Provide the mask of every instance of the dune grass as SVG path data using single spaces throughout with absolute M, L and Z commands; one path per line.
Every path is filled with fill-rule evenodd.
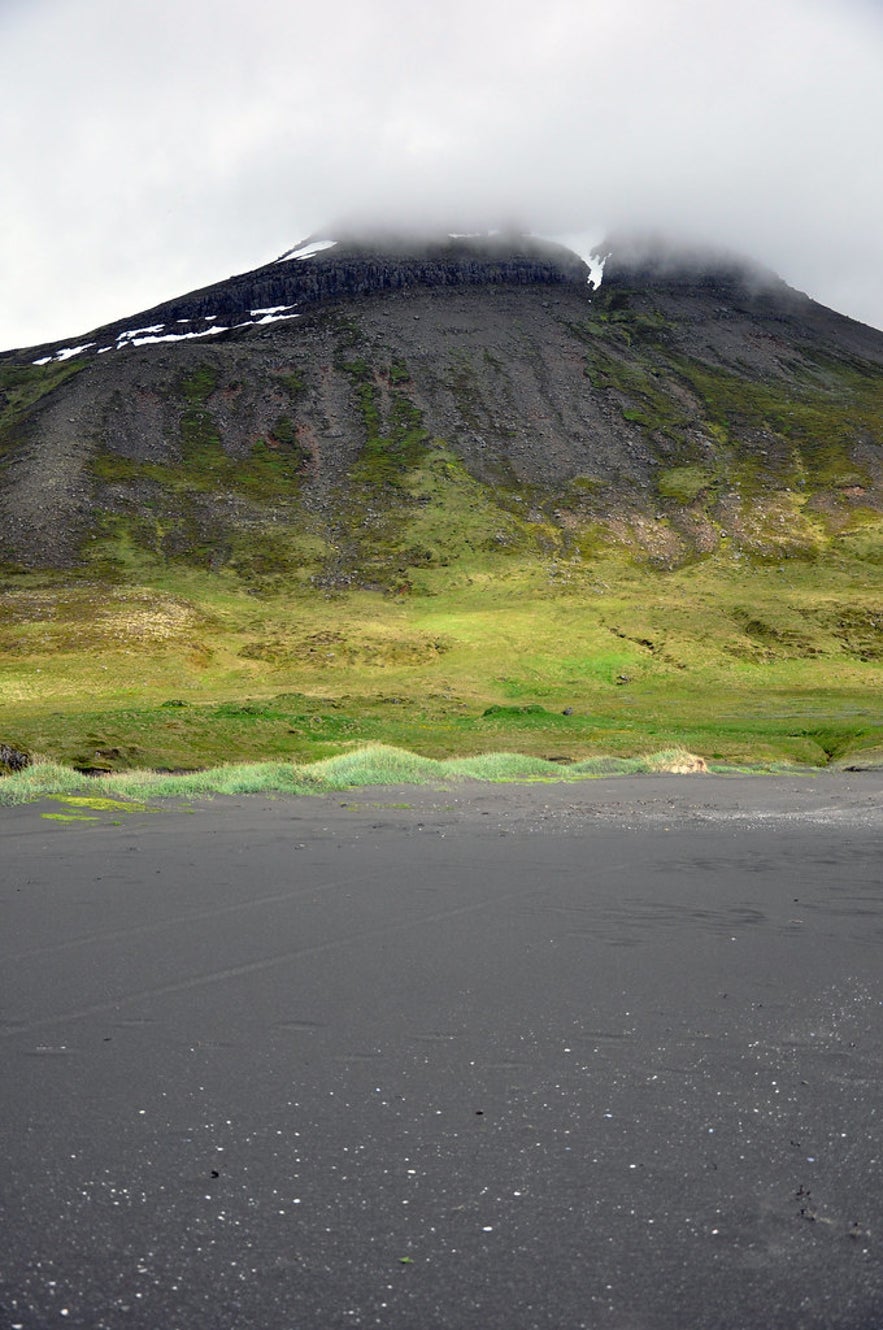
M 471 757 L 450 759 L 443 764 L 446 770 L 453 776 L 491 782 L 521 782 L 535 780 L 555 780 L 568 779 L 574 768 L 570 765 L 565 766 L 545 759 L 512 752 L 494 752 Z
M 445 776 L 444 763 L 384 744 L 374 744 L 318 761 L 308 768 L 329 791 L 363 786 L 405 784 L 418 785 L 441 782 Z
M 89 777 L 58 762 L 47 761 L 37 763 L 23 770 L 0 778 L 0 804 L 19 804 L 57 795 L 77 795 L 88 791 L 91 783 Z
M 56 762 L 42 761 L 0 779 L 0 805 L 18 805 L 42 799 L 57 799 L 75 811 L 56 815 L 59 820 L 88 820 L 89 811 L 120 812 L 148 811 L 151 801 L 247 795 L 322 795 L 360 788 L 397 785 L 428 785 L 442 788 L 469 781 L 492 783 L 570 782 L 624 775 L 651 774 L 680 769 L 691 756 L 684 749 L 672 749 L 633 758 L 595 757 L 567 765 L 522 754 L 503 752 L 443 760 L 431 759 L 383 744 L 374 744 L 306 765 L 283 762 L 235 763 L 196 772 L 176 774 L 139 770 L 88 776 Z M 733 772 L 749 769 L 713 765 L 708 769 Z M 796 770 L 777 763 L 778 769 Z M 753 770 L 769 770 L 758 765 Z

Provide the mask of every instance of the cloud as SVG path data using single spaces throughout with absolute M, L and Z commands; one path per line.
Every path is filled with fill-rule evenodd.
M 271 259 L 305 235 L 342 217 L 466 228 L 516 223 L 549 235 L 599 238 L 608 230 L 648 226 L 741 249 L 822 301 L 883 327 L 883 181 L 876 166 L 883 101 L 880 76 L 883 30 L 877 8 L 857 0 L 745 0 L 739 8 L 719 0 L 548 0 L 542 11 L 520 0 L 448 0 L 444 6 L 417 6 L 410 0 L 339 0 L 332 8 L 280 0 L 157 0 L 133 6 L 113 0 L 7 0 L 0 19 L 0 143 L 6 179 L 0 225 L 0 347 L 74 335 L 102 322 Z

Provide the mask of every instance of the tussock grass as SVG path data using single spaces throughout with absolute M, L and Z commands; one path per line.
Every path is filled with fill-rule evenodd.
M 707 770 L 704 760 L 682 747 L 673 747 L 648 756 L 645 760 L 649 771 L 659 773 L 663 772 L 688 773 Z
M 110 775 L 99 779 L 114 791 L 131 798 L 165 798 L 210 796 L 215 794 L 232 795 L 275 793 L 302 795 L 323 792 L 327 787 L 325 782 L 293 764 L 282 762 L 234 764 L 211 768 L 205 771 L 177 775 L 138 771 Z
M 628 758 L 605 756 L 596 756 L 587 758 L 572 765 L 568 771 L 576 778 L 582 777 L 589 778 L 594 777 L 642 774 L 649 772 L 648 760 L 640 757 Z
M 446 785 L 465 780 L 499 783 L 574 781 L 610 776 L 659 773 L 679 769 L 691 755 L 681 748 L 633 758 L 592 757 L 567 765 L 518 753 L 503 752 L 443 760 L 427 758 L 388 745 L 374 744 L 303 766 L 285 762 L 230 764 L 192 773 L 170 774 L 139 770 L 89 777 L 55 762 L 43 762 L 0 779 L 0 805 L 17 805 L 43 798 L 57 798 L 76 807 L 112 811 L 146 811 L 151 800 L 178 798 L 207 798 L 217 795 L 282 794 L 308 796 L 382 785 Z M 712 764 L 711 771 L 744 773 L 747 769 Z M 776 770 L 795 770 L 785 764 L 776 763 Z M 755 772 L 772 770 L 759 764 L 752 767 Z M 117 798 L 133 801 L 128 807 L 116 802 Z
M 564 767 L 549 760 L 516 753 L 500 752 L 465 758 L 447 760 L 443 764 L 445 771 L 456 777 L 466 777 L 482 781 L 497 782 L 529 781 L 538 779 L 555 780 L 568 779 L 573 767 Z
M 385 744 L 373 744 L 313 763 L 308 769 L 329 791 L 361 786 L 407 784 L 421 784 L 442 783 L 446 774 L 446 764 L 435 759 L 422 757 L 414 753 Z
M 45 762 L 0 779 L 0 805 L 16 805 L 42 798 L 84 796 L 68 799 L 72 803 L 82 803 L 94 808 L 104 805 L 112 812 L 114 800 L 94 797 L 98 791 L 142 804 L 153 799 L 210 797 L 217 794 L 228 795 L 278 793 L 305 795 L 325 792 L 335 787 L 310 772 L 290 763 L 276 762 L 232 764 L 192 773 L 171 774 L 139 770 L 89 777 L 59 763 Z
M 65 765 L 52 761 L 35 763 L 22 771 L 0 778 L 0 804 L 10 805 L 27 803 L 37 799 L 59 794 L 79 795 L 94 787 L 89 778 Z

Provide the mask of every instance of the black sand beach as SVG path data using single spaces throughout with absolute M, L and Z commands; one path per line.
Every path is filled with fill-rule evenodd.
M 272 1330 L 385 1326 L 400 1330 L 744 1330 L 745 1326 L 861 1330 L 883 1326 L 883 1181 L 880 1102 L 883 773 L 782 778 L 656 777 L 554 785 L 364 790 L 331 798 L 223 799 L 73 824 L 47 819 L 59 803 L 0 809 L 2 858 L 3 1240 L 0 1317 L 3 1329 Z

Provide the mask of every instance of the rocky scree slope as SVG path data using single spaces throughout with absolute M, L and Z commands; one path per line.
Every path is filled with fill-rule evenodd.
M 883 476 L 883 335 L 821 307 L 745 261 L 612 246 L 601 288 L 593 292 L 585 264 L 564 248 L 522 237 L 305 244 L 278 261 L 77 339 L 0 357 L 0 559 L 7 568 L 123 569 L 122 551 L 233 571 L 258 585 L 293 579 L 328 589 L 358 585 L 405 592 L 424 570 L 470 559 L 533 551 L 583 562 L 611 543 L 664 569 L 724 548 L 741 558 L 813 557 L 833 544 L 857 556 L 879 561 Z

